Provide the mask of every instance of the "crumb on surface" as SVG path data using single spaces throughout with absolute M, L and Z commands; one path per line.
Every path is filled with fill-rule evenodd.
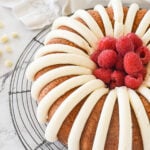
M 9 68 L 13 66 L 13 62 L 10 60 L 8 59 L 4 61 L 4 66 Z
M 6 52 L 11 53 L 12 51 L 12 50 L 11 46 L 7 45 L 6 46 L 5 48 Z
M 2 35 L 0 38 L 0 42 L 3 43 L 7 43 L 9 40 L 8 35 L 6 34 Z
M 20 35 L 16 32 L 12 32 L 11 34 L 13 38 L 18 38 L 19 36 Z

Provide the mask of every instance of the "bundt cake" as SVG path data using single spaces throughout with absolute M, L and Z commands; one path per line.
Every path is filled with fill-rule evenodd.
M 94 9 L 88 10 L 79 10 L 69 17 L 61 17 L 55 20 L 52 26 L 52 30 L 47 35 L 44 43 L 45 45 L 36 52 L 33 62 L 28 67 L 26 72 L 27 78 L 33 82 L 31 90 L 32 98 L 38 101 L 37 116 L 39 122 L 42 123 L 48 122 L 45 134 L 46 140 L 53 142 L 58 140 L 68 146 L 69 150 L 131 150 L 150 150 L 150 73 L 150 14 L 150 10 L 142 9 L 135 3 L 131 4 L 129 7 L 123 6 L 121 0 L 111 0 L 108 6 L 96 5 Z

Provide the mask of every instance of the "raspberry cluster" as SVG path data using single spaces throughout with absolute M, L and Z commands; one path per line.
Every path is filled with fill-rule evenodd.
M 150 53 L 149 49 L 145 46 L 144 46 L 142 41 L 137 35 L 133 33 L 130 33 L 118 39 L 111 37 L 105 37 L 101 39 L 98 43 L 98 45 L 96 51 L 91 55 L 91 59 L 98 65 L 97 69 L 93 71 L 93 74 L 98 78 L 102 80 L 112 89 L 116 87 L 124 86 L 124 85 L 128 87 L 133 89 L 137 89 L 142 83 L 146 75 L 146 66 L 150 60 Z

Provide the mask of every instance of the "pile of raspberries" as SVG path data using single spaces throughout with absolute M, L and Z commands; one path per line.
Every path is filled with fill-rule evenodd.
M 121 37 L 118 39 L 111 37 L 105 37 L 101 39 L 98 43 L 98 45 L 96 51 L 90 56 L 93 61 L 97 64 L 97 69 L 94 70 L 93 73 L 96 77 L 96 78 L 100 79 L 107 84 L 108 87 L 112 89 L 116 87 L 125 86 L 132 89 L 137 89 L 142 83 L 145 77 L 147 72 L 146 67 L 148 63 L 150 60 L 150 53 L 149 49 L 145 46 L 144 46 L 142 41 L 137 35 L 133 33 L 130 33 L 125 36 Z

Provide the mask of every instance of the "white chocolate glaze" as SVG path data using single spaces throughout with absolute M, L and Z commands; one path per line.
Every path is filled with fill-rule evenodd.
M 100 88 L 100 89 L 95 90 L 87 99 L 80 110 L 74 122 L 71 130 L 69 135 L 68 142 L 68 150 L 80 150 L 80 140 L 84 127 L 85 126 L 89 116 L 93 109 L 95 105 L 100 99 L 103 95 L 107 94 L 108 90 L 109 89 L 104 88 Z M 82 121 L 82 125 L 81 123 Z M 95 148 L 94 150 L 96 150 Z
M 144 107 L 141 101 L 139 96 L 138 96 L 134 90 L 128 89 L 129 96 L 130 98 L 130 102 L 134 111 L 140 127 L 142 137 L 143 141 L 143 144 L 144 150 L 150 150 L 150 141 L 149 143 L 150 135 L 150 124 L 149 119 L 147 115 Z
M 114 32 L 115 31 L 114 33 L 115 37 L 119 37 L 118 38 L 122 36 L 123 34 L 124 29 L 124 25 L 121 23 L 116 21 L 114 24 L 115 28 Z
M 84 25 L 78 21 L 73 18 L 65 17 L 61 17 L 57 19 L 56 19 L 54 23 L 53 24 L 52 29 L 54 29 L 52 30 L 57 29 L 62 26 L 66 26 L 71 28 L 80 34 L 94 49 L 96 44 L 98 40 L 98 39 L 89 28 Z
M 94 9 L 95 11 L 99 11 L 98 12 L 101 17 L 104 24 L 106 36 L 113 36 L 113 29 L 112 24 L 108 15 L 105 8 L 101 5 L 96 5 Z
M 118 87 L 117 89 L 116 87 L 118 100 L 119 114 L 119 141 L 118 150 L 132 150 L 132 127 L 131 112 L 129 100 L 128 92 L 126 87 Z
M 135 3 L 131 4 L 131 5 L 128 10 L 125 22 L 124 29 L 124 34 L 126 34 L 132 32 L 132 29 L 136 14 L 139 9 L 139 6 Z
M 100 39 L 101 38 L 104 36 L 96 21 L 94 19 L 87 11 L 83 10 L 77 10 L 72 17 L 73 18 L 77 18 L 78 17 L 82 19 L 88 26 L 90 29 L 97 37 L 98 38 Z
M 38 59 L 38 58 L 48 54 L 55 53 L 61 53 L 59 52 L 65 53 L 69 53 L 81 55 L 89 57 L 83 50 L 67 45 L 61 44 L 49 44 L 51 45 L 47 45 L 45 46 L 40 48 L 36 53 L 34 57 L 34 59 Z
M 150 30 L 149 28 L 147 32 L 146 30 L 146 32 L 142 38 L 143 43 L 146 45 L 149 43 L 150 39 Z
M 117 96 L 116 94 L 116 90 L 111 90 L 108 95 L 103 106 L 99 121 L 96 132 L 93 145 L 92 150 L 100 150 L 104 149 L 105 144 L 108 131 L 112 115 L 113 111 Z
M 136 34 L 141 37 L 143 36 L 147 29 L 150 24 L 150 18 L 149 20 L 150 16 L 150 10 L 148 10 L 141 21 L 136 31 Z
M 56 54 L 47 55 L 39 58 L 40 59 L 37 59 L 30 64 L 27 69 L 26 74 L 27 78 L 30 80 L 34 80 L 34 76 L 37 75 L 35 74 L 44 68 L 50 66 L 58 64 L 67 64 L 81 66 L 94 70 L 92 69 L 96 68 L 96 66 L 94 62 L 91 59 L 81 55 L 71 54 L 56 53 Z M 35 69 L 32 69 L 33 68 Z
M 49 92 L 48 93 L 42 100 L 39 104 L 37 111 L 37 117 L 39 122 L 43 123 L 47 121 L 48 113 L 48 111 L 50 107 L 57 99 L 63 95 L 68 91 L 74 88 L 87 83 L 88 82 L 94 80 L 96 78 L 92 75 L 84 75 L 80 76 L 74 77 L 65 81 L 53 89 Z M 99 80 L 98 84 L 100 82 Z
M 150 102 L 150 89 L 144 86 L 140 86 L 138 90 L 138 92 L 142 95 Z
M 31 94 L 34 99 L 38 99 L 39 94 L 42 89 L 49 83 L 54 80 L 61 77 L 72 75 L 88 75 L 92 74 L 92 71 L 89 69 L 83 67 L 77 66 L 66 66 L 58 68 L 57 68 L 49 71 L 44 74 L 37 79 L 33 84 L 31 90 Z
M 114 37 L 118 37 L 117 38 L 123 35 L 124 34 L 124 30 L 123 19 L 124 18 L 123 9 L 122 5 L 121 0 L 111 0 L 110 3 L 111 4 L 108 6 L 112 6 L 114 14 L 114 22 L 115 20 L 114 27 Z
M 99 88 L 104 87 L 104 83 L 98 79 L 94 79 L 96 80 L 92 80 L 86 83 L 73 92 L 73 93 L 66 98 L 64 102 L 62 102 L 61 107 L 58 108 L 55 113 L 52 117 L 46 129 L 45 136 L 45 138 L 49 141 L 53 141 L 53 142 L 57 140 L 57 135 L 60 128 L 62 124 L 65 119 L 69 114 L 74 107 L 82 100 L 88 95 L 95 90 Z
M 52 39 L 57 38 L 65 39 L 70 41 L 76 44 L 80 47 L 89 51 L 90 54 L 91 52 L 92 54 L 93 50 L 89 45 L 86 40 L 85 41 L 82 37 L 75 33 L 65 30 L 57 29 L 58 30 L 53 30 L 47 34 L 46 38 L 45 39 L 44 45 L 45 43 L 45 45 L 49 43 L 48 42 Z

